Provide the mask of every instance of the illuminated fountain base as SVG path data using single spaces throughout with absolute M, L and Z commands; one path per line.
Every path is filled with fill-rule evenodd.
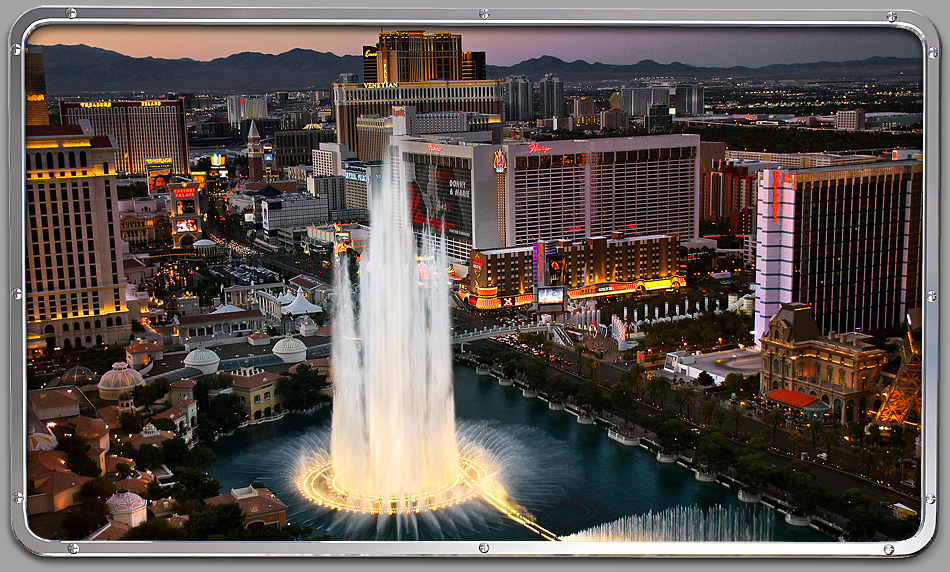
M 476 497 L 483 497 L 487 494 L 497 495 L 500 488 L 494 481 L 490 472 L 481 464 L 472 458 L 460 457 L 457 476 L 455 481 L 435 490 L 384 498 L 380 496 L 364 495 L 348 492 L 339 484 L 343 479 L 333 471 L 333 461 L 328 461 L 313 468 L 304 474 L 297 483 L 299 492 L 310 501 L 333 510 L 369 514 L 409 514 L 442 509 L 462 504 Z

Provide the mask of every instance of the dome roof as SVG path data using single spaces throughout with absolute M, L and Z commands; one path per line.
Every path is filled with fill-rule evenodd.
M 120 489 L 106 501 L 107 506 L 112 514 L 132 513 L 145 508 L 146 502 L 142 497 L 125 489 Z
M 79 386 L 94 383 L 96 379 L 94 372 L 88 368 L 81 366 L 77 366 L 70 369 L 63 374 L 61 378 L 61 383 L 64 385 L 77 385 Z
M 219 363 L 220 359 L 214 351 L 204 348 L 199 345 L 199 347 L 189 353 L 185 358 L 183 363 L 187 366 L 199 366 Z
M 117 362 L 112 365 L 112 370 L 106 372 L 101 378 L 98 385 L 99 387 L 108 389 L 131 388 L 145 383 L 141 374 L 128 366 L 127 362 Z
M 207 239 L 202 239 L 195 242 L 192 246 L 198 247 L 202 247 L 217 246 L 217 243 L 215 241 Z
M 288 335 L 276 342 L 272 351 L 275 353 L 294 353 L 302 350 L 306 350 L 305 344 L 301 341 L 288 334 Z

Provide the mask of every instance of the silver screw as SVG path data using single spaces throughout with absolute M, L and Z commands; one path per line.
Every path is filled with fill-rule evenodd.
M 66 14 L 67 18 L 71 19 L 75 19 L 76 18 L 78 14 L 76 9 L 74 8 L 70 8 L 66 9 Z M 77 545 L 77 549 L 78 551 L 78 547 Z
M 927 504 L 935 504 L 936 500 L 936 495 L 933 493 L 928 493 L 925 498 Z
M 935 302 L 937 299 L 937 293 L 932 290 L 927 292 L 927 300 L 930 302 Z
M 486 553 L 488 552 L 490 548 L 488 543 L 483 542 L 479 544 L 478 548 L 481 553 Z
M 895 549 L 893 545 L 889 544 L 888 544 L 884 546 L 884 553 L 887 555 L 891 555 L 894 553 Z
M 928 54 L 931 59 L 935 59 L 939 57 L 939 52 L 937 47 L 932 47 L 928 49 Z
M 80 549 L 78 544 L 74 543 L 70 543 L 67 547 L 68 552 L 73 555 L 78 554 L 79 550 Z
M 16 300 L 20 300 L 23 296 L 23 292 L 21 288 L 14 288 L 11 293 L 11 296 Z
M 22 46 L 16 43 L 11 45 L 11 51 L 12 55 L 17 56 L 21 54 L 22 50 Z
M 479 10 L 479 15 L 481 19 L 486 20 L 490 18 L 490 13 L 488 9 L 483 9 Z
M 886 14 L 886 18 L 888 22 L 892 23 L 896 21 L 898 19 L 898 15 L 897 12 L 891 11 Z
M 13 496 L 13 502 L 16 504 L 20 504 L 22 503 L 24 499 L 24 495 L 20 492 L 16 492 Z

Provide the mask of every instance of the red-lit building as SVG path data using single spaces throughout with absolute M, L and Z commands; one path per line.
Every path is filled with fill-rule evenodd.
M 738 235 L 755 234 L 755 215 L 758 181 L 757 173 L 762 169 L 778 167 L 778 163 L 766 162 L 750 162 L 727 159 L 713 162 L 711 170 L 701 172 L 700 191 L 700 220 L 720 222 L 728 222 L 732 233 Z

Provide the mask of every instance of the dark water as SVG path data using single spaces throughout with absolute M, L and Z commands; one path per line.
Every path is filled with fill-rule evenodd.
M 565 411 L 550 411 L 542 400 L 524 398 L 519 388 L 499 386 L 493 377 L 476 375 L 471 368 L 455 366 L 456 413 L 462 435 L 475 434 L 502 466 L 500 477 L 513 500 L 536 518 L 536 522 L 561 537 L 629 515 L 660 511 L 675 506 L 744 506 L 732 492 L 717 483 L 696 482 L 692 472 L 678 465 L 658 463 L 652 454 L 642 448 L 625 446 L 608 438 L 604 429 L 576 423 L 576 417 Z M 209 473 L 222 484 L 222 491 L 261 481 L 288 505 L 288 520 L 312 525 L 337 537 L 372 540 L 380 523 L 351 518 L 342 520 L 301 498 L 291 477 L 299 456 L 328 442 L 330 415 L 328 408 L 312 415 L 290 415 L 281 420 L 244 429 L 211 445 L 219 461 Z M 382 538 L 417 536 L 421 539 L 537 540 L 541 537 L 480 503 L 468 503 L 463 510 L 439 512 L 438 522 L 386 523 Z M 833 541 L 829 537 L 809 528 L 787 526 L 781 514 L 774 513 L 774 541 Z

